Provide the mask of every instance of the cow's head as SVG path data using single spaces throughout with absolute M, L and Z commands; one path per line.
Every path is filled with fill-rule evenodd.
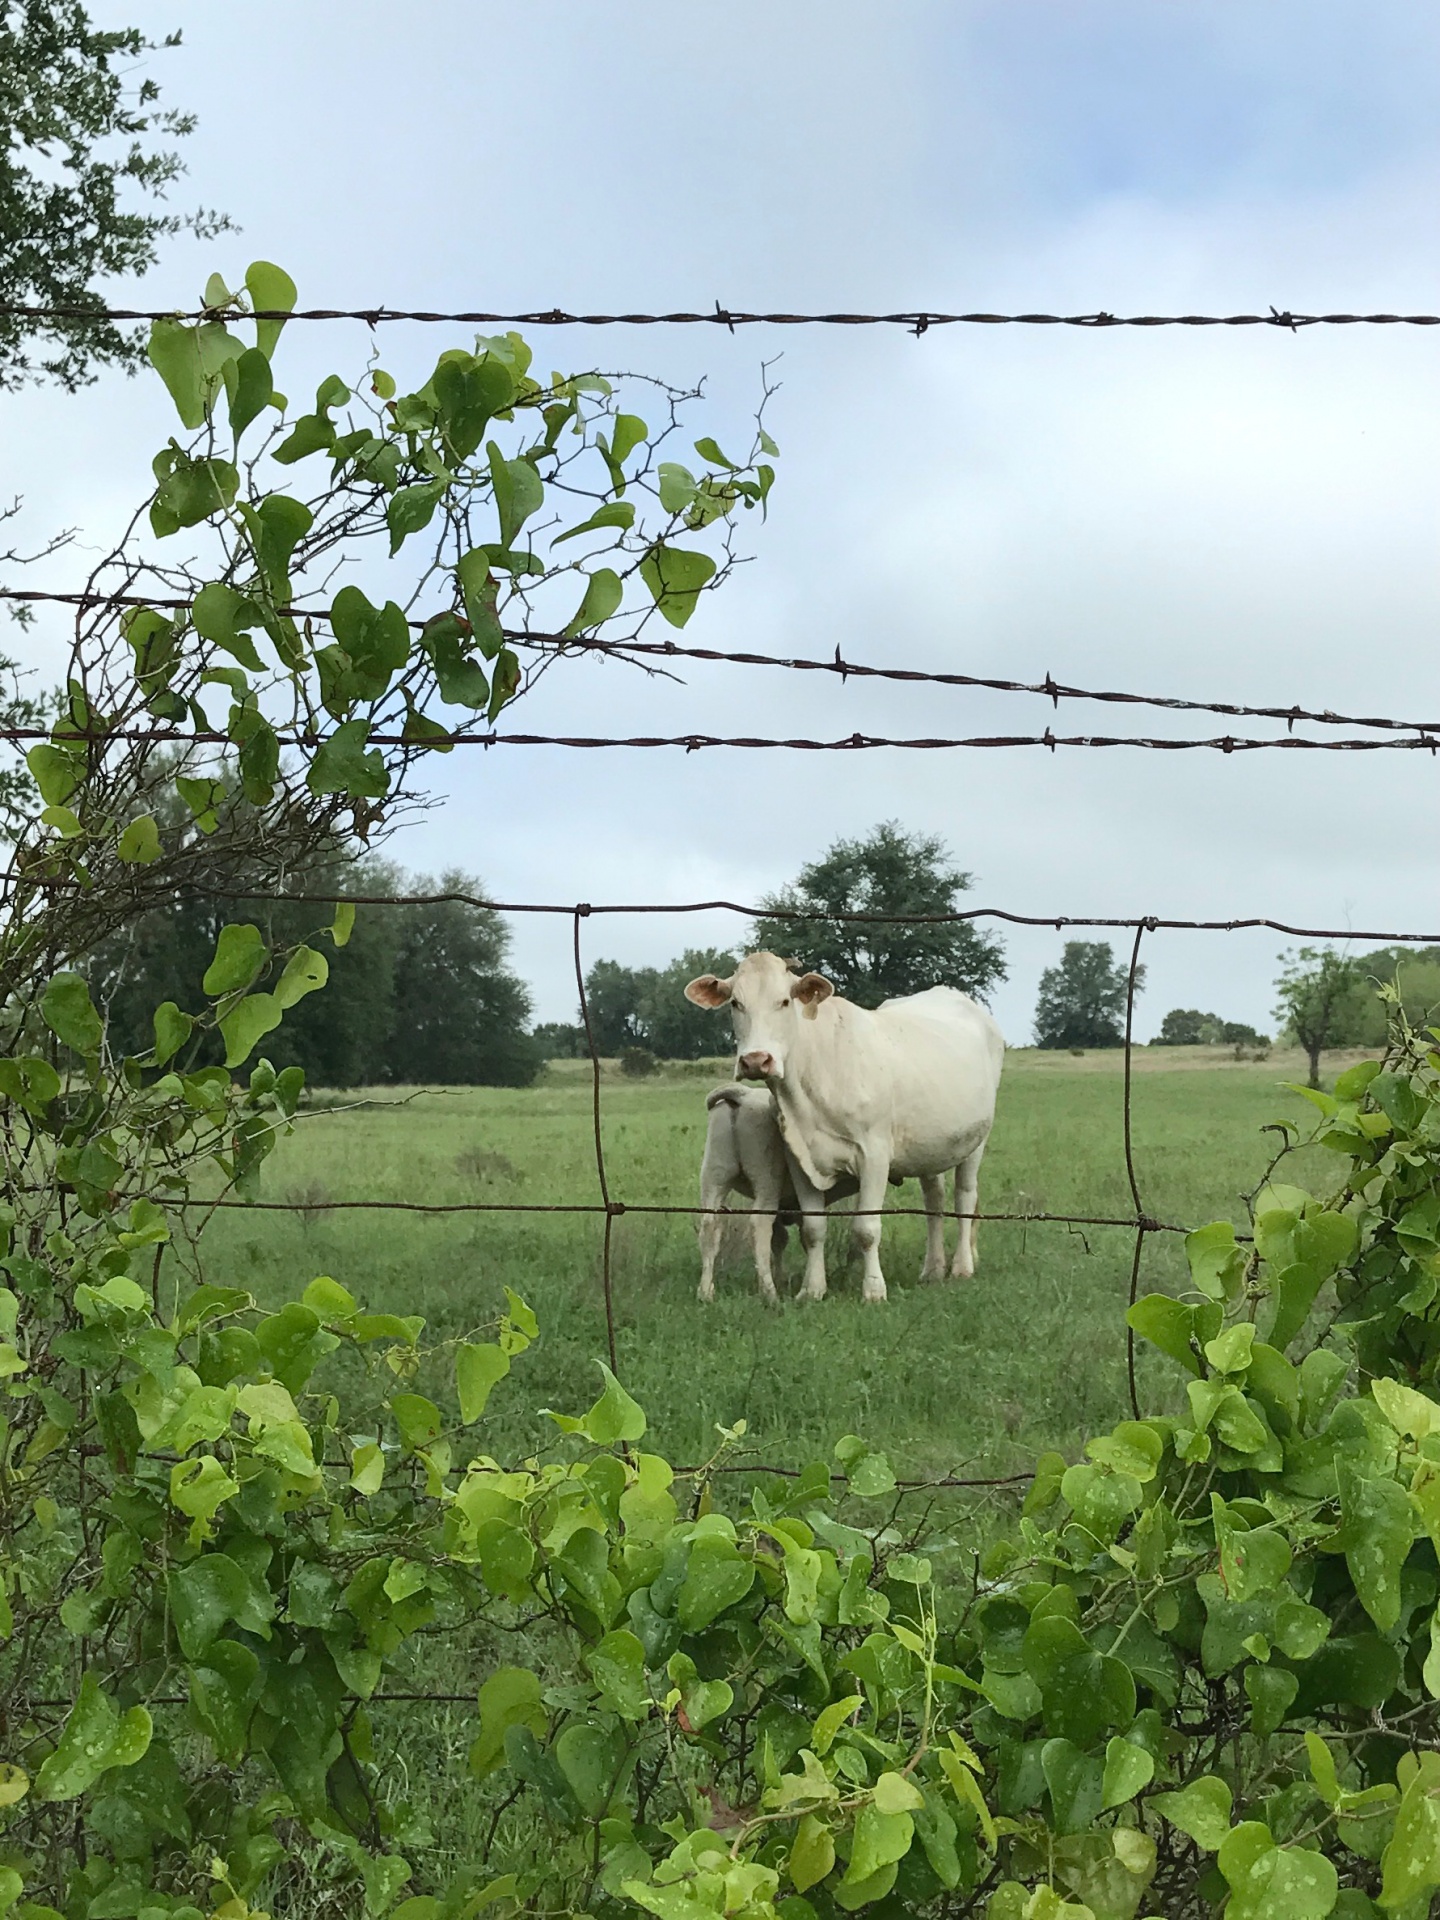
M 775 1084 L 783 1080 L 800 1018 L 815 1019 L 821 1004 L 835 992 L 831 982 L 814 972 L 797 975 L 779 956 L 761 950 L 745 956 L 729 979 L 706 974 L 688 983 L 684 994 L 694 1004 L 714 1010 L 729 1004 L 734 1022 L 739 1078 Z

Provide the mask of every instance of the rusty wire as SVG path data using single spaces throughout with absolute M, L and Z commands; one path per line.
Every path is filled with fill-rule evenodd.
M 592 1071 L 592 1108 L 595 1161 L 604 1219 L 602 1247 L 602 1283 L 608 1351 L 612 1374 L 618 1369 L 613 1301 L 612 1245 L 613 1222 L 618 1209 L 609 1192 L 605 1163 L 602 1127 L 601 1063 L 591 1022 L 582 961 L 581 920 L 589 914 L 589 904 L 577 903 L 573 911 L 573 961 L 581 1014 Z
M 685 645 L 675 641 L 613 640 L 594 635 L 577 637 L 537 630 L 504 629 L 504 638 L 512 645 L 630 659 L 682 659 L 833 675 L 844 681 L 860 679 L 1034 695 L 1051 700 L 1056 707 L 1062 699 L 1133 705 L 1161 710 L 1280 720 L 1290 727 L 1300 722 L 1421 734 L 1440 732 L 1440 720 L 1412 721 L 1288 705 L 1260 705 L 1088 688 L 1056 681 L 1048 672 L 1043 681 L 1024 681 L 946 671 L 882 666 L 844 659 L 837 644 L 833 657 L 787 656 Z M 187 612 L 193 602 L 185 598 L 0 588 L 0 600 L 71 605 L 79 609 L 111 606 Z M 331 621 L 331 609 L 289 605 L 276 610 L 292 618 Z M 428 618 L 410 616 L 407 625 L 422 631 Z
M 886 312 L 782 312 L 726 308 L 717 301 L 711 311 L 587 313 L 558 308 L 512 312 L 474 310 L 449 312 L 379 307 L 360 309 L 239 309 L 233 306 L 192 309 L 141 309 L 56 305 L 0 304 L 0 319 L 99 323 L 156 320 L 234 322 L 256 319 L 306 322 L 352 320 L 371 326 L 396 322 L 539 326 L 721 326 L 732 332 L 738 327 L 772 326 L 897 327 L 921 337 L 931 329 L 958 326 L 1053 326 L 1092 331 L 1120 328 L 1188 327 L 1267 328 L 1294 333 L 1312 327 L 1385 326 L 1428 327 L 1440 325 L 1440 316 L 1424 313 L 1354 312 L 1307 313 L 1271 307 L 1267 313 L 1117 315 L 1106 310 L 1078 313 L 909 310 Z
M 599 915 L 665 915 L 725 911 L 758 920 L 777 919 L 855 924 L 918 925 L 956 924 L 987 918 L 1007 924 L 1062 929 L 1075 928 L 1123 930 L 1224 932 L 1267 930 L 1299 938 L 1348 941 L 1363 940 L 1384 944 L 1440 945 L 1440 932 L 1403 932 L 1303 926 L 1258 916 L 1216 921 L 1143 916 L 1030 915 L 989 907 L 910 915 L 840 912 L 755 906 L 724 899 L 668 903 L 561 903 L 497 901 L 462 890 L 399 894 L 318 893 L 292 894 L 207 886 L 195 895 L 236 901 L 259 900 L 288 905 L 414 906 L 459 903 L 489 912 L 593 917 Z
M 1132 1079 L 1134 1002 L 1139 973 L 1139 957 L 1142 938 L 1151 922 L 1141 921 L 1136 924 L 1126 984 L 1123 1077 L 1123 1142 L 1126 1173 L 1135 1212 L 1135 1234 L 1130 1277 L 1128 1306 L 1132 1310 L 1136 1302 L 1146 1234 L 1156 1225 L 1147 1218 L 1139 1187 L 1134 1157 L 1132 1123 Z M 1126 1318 L 1126 1362 L 1127 1384 L 1133 1419 L 1139 1420 L 1140 1415 L 1136 1375 L 1134 1328 Z
M 1188 737 L 1182 738 L 1088 735 L 1060 736 L 1048 728 L 1042 734 L 939 737 L 872 736 L 857 732 L 841 738 L 720 736 L 697 733 L 666 736 L 607 736 L 485 732 L 442 732 L 421 741 L 401 733 L 377 731 L 366 734 L 365 745 L 441 749 L 456 747 L 558 747 L 575 750 L 622 749 L 680 749 L 687 753 L 716 749 L 850 752 L 889 749 L 912 751 L 1105 748 L 1132 748 L 1171 752 L 1200 749 L 1230 754 L 1261 750 L 1350 752 L 1440 750 L 1440 734 L 1406 737 L 1323 739 L 1294 736 L 1263 739 L 1245 736 Z M 102 745 L 113 740 L 179 745 L 234 745 L 228 734 L 219 730 L 148 727 L 81 728 L 58 725 L 54 727 L 0 728 L 0 740 Z M 316 732 L 275 729 L 280 746 L 319 748 L 332 736 Z

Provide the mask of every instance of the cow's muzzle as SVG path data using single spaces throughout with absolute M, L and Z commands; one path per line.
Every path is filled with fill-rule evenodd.
M 746 1080 L 761 1081 L 779 1077 L 779 1070 L 773 1054 L 767 1050 L 754 1050 L 741 1055 L 738 1062 L 739 1077 Z

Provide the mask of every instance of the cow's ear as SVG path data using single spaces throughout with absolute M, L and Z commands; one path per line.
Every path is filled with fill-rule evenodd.
M 731 982 L 720 978 L 712 973 L 700 976 L 688 983 L 684 990 L 685 996 L 692 1004 L 708 1009 L 718 1009 L 730 1000 L 732 991 Z
M 810 972 L 801 976 L 792 990 L 792 996 L 802 1007 L 806 1016 L 811 1019 L 817 1018 L 818 1006 L 835 992 L 833 984 L 817 973 Z

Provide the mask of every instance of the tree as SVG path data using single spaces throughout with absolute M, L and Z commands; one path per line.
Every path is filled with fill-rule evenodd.
M 1124 1044 L 1128 970 L 1115 960 L 1111 946 L 1104 942 L 1067 942 L 1059 966 L 1042 973 L 1035 1020 L 1035 1044 L 1042 1048 L 1107 1048 Z M 1143 984 L 1144 966 L 1136 968 L 1135 983 L 1137 992 Z
M 177 153 L 164 143 L 191 133 L 194 117 L 157 108 L 159 90 L 152 79 L 133 80 L 134 64 L 158 48 L 137 29 L 97 30 L 77 0 L 0 0 L 0 307 L 31 305 L 100 311 L 105 303 L 95 283 L 111 276 L 142 274 L 157 261 L 159 240 L 184 228 L 209 237 L 231 224 L 211 211 L 182 216 L 125 205 L 126 194 L 160 200 L 184 169 Z M 109 322 L 84 317 L 41 321 L 0 313 L 0 388 L 13 388 L 45 373 L 73 390 L 105 363 L 135 364 L 144 355 L 142 338 Z M 178 31 L 163 42 L 165 48 L 179 44 Z M 39 364 L 31 354 L 41 341 Z
M 1440 948 L 1395 946 L 1381 949 L 1357 957 L 1356 966 L 1364 988 L 1360 993 L 1356 1019 L 1347 1043 L 1377 1049 L 1386 1044 L 1390 1017 L 1398 1009 L 1412 1028 L 1424 1029 L 1440 1018 Z
M 1358 961 L 1331 948 L 1320 949 L 1305 947 L 1286 957 L 1276 984 L 1278 999 L 1276 1015 L 1307 1055 L 1310 1087 L 1320 1087 L 1320 1057 L 1324 1049 L 1356 1044 L 1365 1009 L 1363 977 Z
M 1159 1032 L 1151 1044 L 1161 1046 L 1171 1046 L 1208 1044 L 1218 1023 L 1216 1016 L 1193 1009 L 1172 1009 L 1164 1018 Z
M 453 898 L 426 905 L 387 909 L 398 921 L 391 1022 L 384 1057 L 384 1078 L 396 1083 L 528 1086 L 539 1072 L 541 1053 L 528 1029 L 531 1006 L 529 990 L 507 965 L 511 931 L 495 912 Z M 423 874 L 410 883 L 414 893 L 482 893 L 475 878 L 454 870 L 443 873 L 438 888 Z
M 1194 1045 L 1269 1046 L 1269 1038 L 1246 1023 L 1225 1021 L 1212 1013 L 1203 1013 L 1195 1009 L 1172 1009 L 1164 1018 L 1160 1031 L 1150 1044 L 1159 1046 L 1176 1045 Z
M 718 950 L 692 949 L 684 952 L 665 967 L 651 972 L 638 1005 L 638 1022 L 645 1047 L 659 1059 L 690 1060 L 712 1057 L 727 1050 L 728 1026 L 717 1026 L 714 1015 L 684 999 L 684 987 L 689 981 L 707 972 L 727 977 L 738 963 L 735 954 Z
M 276 1067 L 302 1067 L 308 1084 L 335 1088 L 384 1083 L 529 1085 L 545 1056 L 528 1029 L 530 991 L 506 965 L 511 934 L 497 916 L 460 900 L 427 906 L 359 908 L 348 938 L 327 959 L 328 992 L 310 994 L 289 1010 L 282 1026 L 264 1041 Z M 268 948 L 281 949 L 317 939 L 334 909 L 260 898 L 241 901 L 219 894 L 176 899 L 133 922 L 92 954 L 85 968 L 117 1052 L 140 1054 L 153 1044 L 152 1009 L 165 1000 L 188 1012 L 205 1000 L 202 982 L 223 925 L 238 918 L 257 925 Z M 358 861 L 344 843 L 292 871 L 291 890 L 314 895 L 461 892 L 483 897 L 482 884 L 472 876 L 447 872 L 439 885 L 375 858 Z M 219 1033 L 200 1039 L 193 1064 L 219 1064 L 226 1051 Z M 242 867 L 230 876 L 229 893 L 247 892 L 251 878 Z
M 982 999 L 1007 976 L 1002 945 L 967 922 L 867 923 L 844 919 L 845 915 L 939 916 L 958 912 L 959 896 L 971 887 L 972 876 L 955 866 L 941 837 L 906 832 L 894 821 L 879 824 L 866 838 L 836 841 L 821 859 L 802 867 L 796 882 L 761 901 L 767 915 L 753 930 L 753 944 L 796 957 L 808 968 L 824 974 L 842 994 L 866 1008 L 943 983 Z
M 591 1033 L 596 1051 L 600 1056 L 617 1056 L 627 1048 L 645 1044 L 640 1012 L 641 1004 L 655 977 L 655 969 L 632 969 L 610 959 L 599 959 L 591 967 L 585 977 L 585 995 Z
M 724 1044 L 711 1016 L 684 999 L 684 988 L 688 981 L 706 972 L 730 974 L 737 963 L 733 953 L 693 948 L 661 968 L 629 968 L 611 959 L 596 960 L 585 977 L 586 1002 L 597 1053 L 610 1058 L 638 1048 L 662 1059 L 687 1060 L 713 1056 Z M 566 1047 L 569 1029 L 556 1027 L 552 1044 Z M 586 1052 L 583 1024 L 578 1028 L 578 1052 Z

